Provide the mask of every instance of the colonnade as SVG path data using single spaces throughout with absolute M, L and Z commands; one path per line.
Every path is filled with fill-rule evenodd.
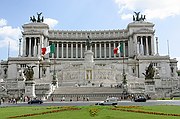
M 83 42 L 61 42 L 59 41 L 55 42 L 51 42 L 51 40 L 49 44 L 55 43 L 55 58 L 84 58 L 84 53 L 87 49 L 87 46 L 85 45 L 85 41 Z M 122 53 L 118 55 L 114 55 L 113 50 L 118 46 L 120 42 L 116 41 L 109 41 L 107 42 L 92 42 L 92 46 L 90 47 L 90 51 L 91 49 L 93 53 L 94 51 L 94 58 L 107 58 L 124 57 L 128 57 L 128 42 L 122 42 L 123 44 L 123 51 Z M 53 57 L 51 54 L 50 57 Z
M 153 37 L 149 36 L 137 36 L 137 54 L 140 55 L 152 55 L 153 53 L 153 49 L 152 48 L 154 44 L 153 43 L 151 38 Z

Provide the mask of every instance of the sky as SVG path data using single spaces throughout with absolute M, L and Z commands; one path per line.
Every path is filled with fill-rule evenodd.
M 146 15 L 146 21 L 151 22 L 155 24 L 155 37 L 158 37 L 159 41 L 159 54 L 163 56 L 168 54 L 171 58 L 175 58 L 179 61 L 178 65 L 178 69 L 180 69 L 180 20 L 180 0 L 1 0 L 0 15 L 0 60 L 7 60 L 7 56 L 14 57 L 18 56 L 18 49 L 19 39 L 22 38 L 22 25 L 26 23 L 30 23 L 29 18 L 34 15 L 37 16 L 37 11 L 38 13 L 42 12 L 42 16 L 44 16 L 44 22 L 48 24 L 51 29 L 60 30 L 99 30 L 126 29 L 127 25 L 132 22 L 132 18 L 134 11 L 139 12 Z

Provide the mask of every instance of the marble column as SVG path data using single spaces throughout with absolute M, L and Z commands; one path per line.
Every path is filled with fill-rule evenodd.
M 141 35 L 140 39 L 140 43 L 141 41 L 140 46 L 141 55 L 144 55 L 143 42 L 143 37 Z
M 95 58 L 97 58 L 97 42 L 95 42 Z
M 27 56 L 26 55 L 26 37 L 23 36 L 23 57 Z
M 38 57 L 40 58 L 41 57 L 40 54 L 40 43 L 38 41 Z
M 145 37 L 146 39 L 145 38 L 146 42 L 146 55 L 149 55 L 149 47 L 148 40 L 148 36 Z
M 68 42 L 66 42 L 66 58 L 68 58 Z
M 87 51 L 87 46 L 85 44 L 85 51 Z
M 115 43 L 114 41 L 113 45 L 114 43 L 114 48 L 112 49 L 115 49 L 116 48 Z M 115 57 L 116 57 L 115 53 L 114 56 Z
M 59 58 L 59 42 L 57 42 L 57 50 L 56 48 L 57 51 L 56 58 Z
M 61 43 L 61 58 L 64 58 L 63 54 L 64 50 L 63 52 L 64 47 L 63 49 L 64 45 L 62 41 Z
M 76 42 L 76 58 L 78 58 L 78 42 Z
M 151 55 L 154 55 L 155 54 L 154 45 L 154 35 L 152 35 L 150 39 L 151 41 Z
M 83 42 L 80 43 L 81 47 L 81 59 L 83 57 L 83 53 L 82 48 Z
M 34 40 L 34 57 L 38 56 L 37 55 L 37 45 L 36 42 L 37 44 L 37 39 L 35 37 Z
M 102 57 L 101 52 L 101 43 L 100 41 L 99 47 L 100 59 Z
M 73 42 L 71 42 L 71 58 L 73 58 Z
M 140 44 L 141 43 L 137 42 L 137 55 L 139 55 L 140 51 Z
M 109 58 L 111 58 L 111 42 L 109 42 Z
M 126 54 L 125 47 L 125 42 L 123 42 L 123 57 L 127 56 L 124 54 Z
M 29 38 L 29 52 L 28 57 L 31 57 L 31 40 L 33 39 Z
M 106 58 L 106 42 L 104 42 L 104 58 Z

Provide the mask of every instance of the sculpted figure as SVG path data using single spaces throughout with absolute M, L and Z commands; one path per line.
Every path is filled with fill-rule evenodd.
M 147 68 L 145 73 L 142 74 L 145 75 L 145 79 L 153 79 L 154 77 L 155 69 L 153 67 L 153 63 L 150 63 L 148 67 L 149 68 Z
M 38 19 L 37 17 L 37 22 L 41 22 L 41 18 L 40 17 L 42 13 L 41 11 L 41 13 L 37 13 Z
M 86 41 L 87 50 L 90 50 L 90 46 L 92 46 L 92 42 L 89 36 L 88 35 L 88 39 Z
M 33 68 L 36 66 L 27 66 L 27 68 L 23 71 L 25 72 L 23 72 L 26 78 L 26 81 L 33 80 L 34 73 Z

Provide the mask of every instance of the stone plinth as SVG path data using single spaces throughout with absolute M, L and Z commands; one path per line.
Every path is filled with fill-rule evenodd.
M 155 95 L 155 83 L 154 79 L 145 79 L 145 93 L 152 97 L 152 99 Z
M 33 81 L 25 81 L 25 92 L 24 96 L 25 96 L 32 97 L 30 98 L 36 97 L 35 92 L 35 82 Z
M 88 50 L 84 53 L 85 57 L 85 62 L 94 62 L 94 58 L 93 57 L 94 53 L 90 50 Z

